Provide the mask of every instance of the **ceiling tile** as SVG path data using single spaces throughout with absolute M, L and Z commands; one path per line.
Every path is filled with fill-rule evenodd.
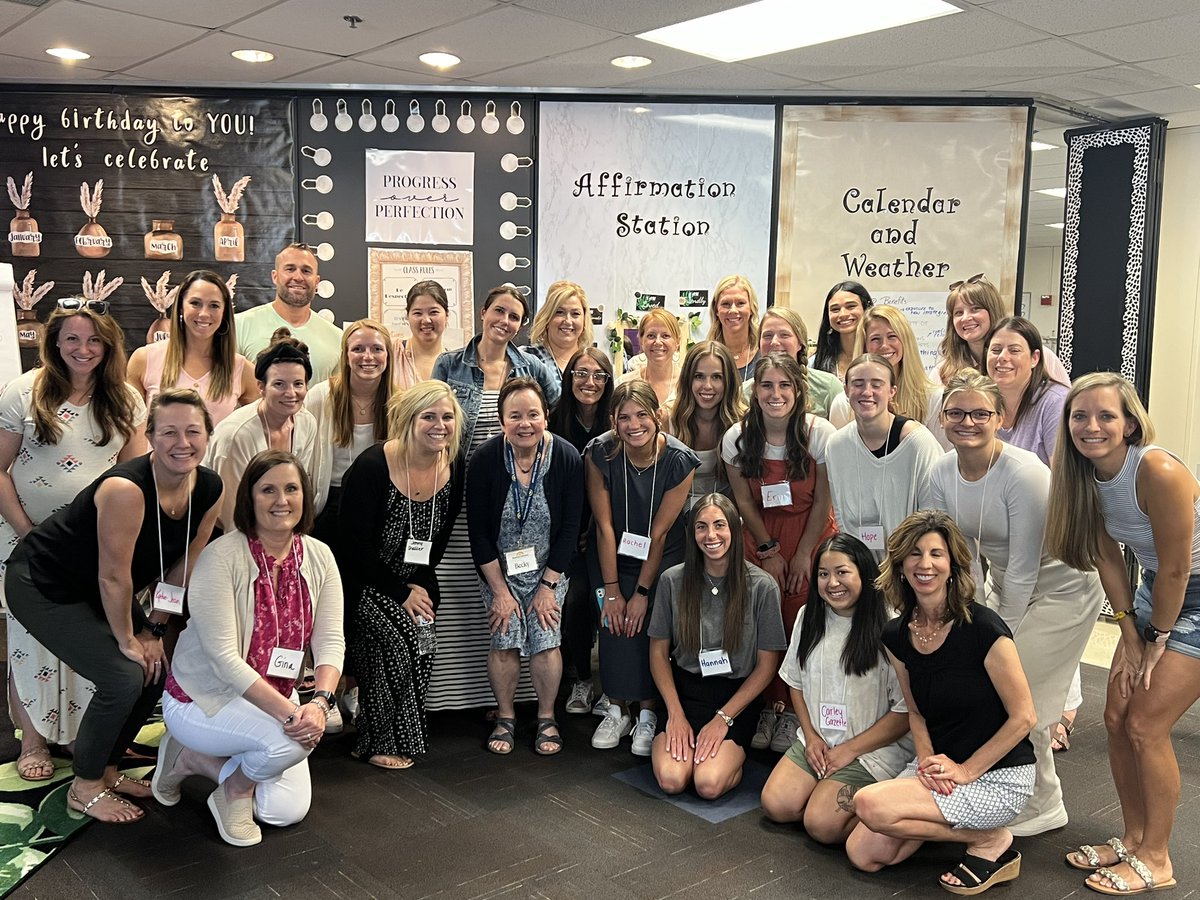
M 350 59 L 330 63 L 277 79 L 278 82 L 317 85 L 379 85 L 384 86 L 439 85 L 452 83 L 452 79 L 434 74 L 407 72 Z
M 593 88 L 623 85 L 687 69 L 696 69 L 701 62 L 696 55 L 629 37 L 621 38 L 534 62 L 480 75 L 475 79 L 498 85 L 546 87 L 586 87 Z M 644 55 L 654 60 L 650 66 L 636 69 L 622 69 L 611 64 L 611 59 L 625 55 Z
M 814 88 L 812 84 L 801 79 L 753 69 L 740 63 L 728 64 L 719 63 L 659 76 L 651 75 L 626 86 L 649 90 L 658 89 L 678 91 L 728 91 L 801 92 Z
M 632 35 L 744 5 L 748 0 L 652 0 L 605 0 L 601 3 L 594 0 L 516 0 L 516 5 L 582 23 L 624 34 Z
M 440 0 L 436 3 L 406 3 L 399 15 L 396 0 L 358 0 L 345 4 L 332 4 L 326 0 L 285 0 L 281 3 L 225 29 L 231 33 L 296 47 L 313 47 L 315 35 L 320 34 L 320 51 L 337 55 L 350 56 L 365 50 L 377 48 L 399 39 L 462 20 L 496 7 L 494 0 Z M 349 13 L 359 16 L 363 21 L 352 28 L 342 18 Z
M 1146 61 L 1139 64 L 1141 68 L 1155 72 L 1186 85 L 1192 85 L 1200 83 L 1200 52 L 1193 52 L 1184 55 Z
M 1049 83 L 1048 87 L 1037 89 L 1070 100 L 1085 101 L 1099 97 L 1106 97 L 1178 86 L 1165 77 L 1136 66 L 1109 66 L 1057 77 L 1052 79 L 1037 79 Z M 1017 81 L 1007 83 L 997 83 L 996 88 L 1016 90 L 1034 90 L 1028 81 Z M 1200 91 L 1196 99 L 1200 102 Z
M 151 17 L 162 20 L 210 28 L 218 28 L 252 14 L 279 1 L 277 0 L 179 0 L 105 0 L 101 2 L 84 0 L 79 6 L 119 10 L 136 14 L 140 17 Z M 80 15 L 91 15 L 86 11 L 81 11 Z
M 247 83 L 252 81 L 268 83 L 337 60 L 329 55 L 256 41 L 253 49 L 263 49 L 275 54 L 275 59 L 267 63 L 252 64 L 233 59 L 230 55 L 235 49 L 246 49 L 247 39 L 218 32 L 213 32 L 187 45 L 129 69 L 129 73 L 143 77 L 182 84 Z
M 1073 35 L 1071 41 L 1126 62 L 1137 62 L 1186 54 L 1194 51 L 1200 31 L 1200 11 L 1149 22 Z
M 1127 0 L 1024 0 L 997 0 L 987 5 L 989 11 L 1056 35 L 1066 35 L 1124 26 L 1192 12 L 1196 5 L 1195 0 L 1154 0 L 1150 2 L 1131 2 Z
M 16 56 L 0 55 L 0 79 L 26 84 L 43 80 L 52 81 L 74 81 L 101 76 L 107 74 L 101 70 L 89 68 L 80 64 L 67 64 L 46 56 L 41 59 L 30 59 Z
M 451 71 L 455 78 L 471 78 L 510 66 L 520 58 L 531 61 L 611 40 L 619 36 L 615 33 L 510 6 L 506 6 L 461 22 L 435 29 L 358 56 L 365 61 L 411 69 L 420 53 L 432 50 L 444 50 L 459 56 L 464 61 Z M 523 53 L 515 48 L 528 48 Z
M 1174 87 L 1154 91 L 1134 93 L 1120 96 L 1115 99 L 1141 108 L 1153 113 L 1166 116 L 1174 113 L 1194 111 L 1200 108 L 1200 91 L 1192 87 Z
M 0 0 L 0 29 L 4 29 L 22 20 L 35 14 L 35 8 L 29 6 L 22 3 L 8 2 L 8 0 Z
M 69 46 L 91 53 L 89 67 L 109 71 L 122 69 L 154 55 L 194 40 L 205 34 L 201 28 L 165 22 L 139 15 L 87 5 L 71 0 L 60 0 L 0 36 L 0 52 L 32 59 L 42 59 L 47 46 Z

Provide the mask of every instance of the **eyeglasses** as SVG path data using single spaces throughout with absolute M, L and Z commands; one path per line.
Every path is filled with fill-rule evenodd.
M 949 284 L 949 290 L 954 291 L 966 284 L 972 284 L 977 283 L 985 277 L 985 273 L 978 273 L 963 281 L 962 280 Z
M 996 411 L 984 409 L 974 409 L 969 411 L 958 408 L 948 408 L 943 410 L 943 415 L 949 422 L 957 424 L 963 422 L 965 418 L 970 417 L 972 423 L 981 425 L 987 423 L 997 414 Z
M 591 380 L 598 384 L 603 385 L 607 382 L 610 376 L 606 372 L 600 371 L 578 370 L 572 370 L 571 374 L 575 381 L 584 382 Z
M 99 315 L 108 315 L 110 307 L 109 301 L 105 300 L 86 300 L 74 297 L 61 298 L 57 302 L 57 308 L 68 311 L 77 311 L 85 308 Z

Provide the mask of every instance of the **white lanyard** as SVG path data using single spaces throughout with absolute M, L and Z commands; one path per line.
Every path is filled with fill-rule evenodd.
M 657 446 L 658 434 L 654 438 L 655 448 L 655 455 L 652 474 L 652 486 L 649 501 L 650 505 L 646 535 L 649 536 L 652 530 L 654 511 L 657 465 L 659 455 Z M 623 448 L 623 465 L 625 496 L 625 530 L 629 532 L 629 504 L 628 471 L 631 464 L 628 458 L 628 452 Z
M 160 581 L 166 584 L 164 555 L 161 529 L 161 519 L 162 511 L 156 474 L 152 454 L 150 465 L 155 488 L 156 508 L 156 519 L 160 565 Z M 188 505 L 186 521 L 183 579 L 182 589 L 186 590 L 188 578 L 188 555 L 190 548 L 190 528 L 192 505 L 192 493 L 189 489 L 188 496 Z
M 262 554 L 261 570 L 266 572 L 268 589 L 270 593 L 275 629 L 276 647 L 282 647 L 282 637 L 280 632 L 276 593 L 265 551 L 260 542 L 260 547 Z M 300 617 L 301 628 L 300 633 L 302 643 L 306 632 L 303 597 L 301 591 Z M 297 576 L 299 580 L 299 563 L 296 557 L 296 537 L 293 536 L 292 541 L 291 554 L 296 565 Z M 282 566 L 280 566 L 280 577 L 282 574 Z M 303 650 L 303 646 L 294 649 Z
M 406 482 L 406 495 L 408 519 L 408 538 L 416 539 L 414 531 L 414 522 L 412 510 L 413 504 L 411 487 L 410 470 L 407 464 L 405 468 Z M 440 470 L 440 453 L 431 492 L 431 498 L 437 496 L 437 474 Z M 434 530 L 433 514 L 431 514 L 429 526 L 429 534 L 425 541 L 431 543 Z
M 861 521 L 854 523 L 856 527 L 865 524 L 867 501 L 864 496 L 866 492 L 866 481 L 862 476 L 860 469 L 861 462 L 856 451 L 853 455 L 855 468 L 856 496 L 859 501 L 858 508 Z M 884 509 L 884 501 L 888 492 L 877 492 L 877 509 L 880 525 L 884 525 L 887 520 Z M 891 425 L 889 429 L 884 443 L 884 455 L 880 459 L 886 465 L 890 450 Z M 856 427 L 856 433 L 864 451 L 873 455 L 872 451 L 866 446 L 861 434 Z
M 984 475 L 979 481 L 981 488 L 980 510 L 977 530 L 975 535 L 976 553 L 976 564 L 980 563 L 982 557 L 981 548 L 982 525 L 986 501 L 986 484 L 992 468 L 998 456 L 995 452 L 995 440 L 989 448 L 989 462 Z M 953 517 L 959 521 L 960 515 L 958 495 L 959 483 L 964 480 L 958 467 L 956 457 L 954 513 Z

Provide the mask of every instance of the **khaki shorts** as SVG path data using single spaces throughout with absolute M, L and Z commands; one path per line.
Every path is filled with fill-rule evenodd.
M 857 758 L 853 762 L 827 776 L 826 780 L 836 781 L 859 788 L 871 785 L 876 783 L 876 778 L 869 773 Z M 816 780 L 821 780 L 812 769 L 805 756 L 805 745 L 800 741 L 795 741 L 786 753 L 785 756 Z

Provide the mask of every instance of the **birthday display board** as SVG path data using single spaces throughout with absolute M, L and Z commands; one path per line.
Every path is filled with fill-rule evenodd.
M 86 283 L 93 296 L 107 300 L 126 333 L 128 350 L 163 335 L 164 299 L 191 269 L 213 269 L 224 278 L 236 274 L 237 305 L 243 307 L 269 301 L 274 293 L 269 279 L 274 255 L 294 234 L 290 101 L 285 99 L 229 98 L 63 93 L 6 93 L 0 107 L 0 180 L 5 180 L 12 215 L 5 241 L 0 239 L 0 258 L 14 266 L 19 334 L 26 368 L 36 356 L 33 346 L 56 298 L 80 293 Z

